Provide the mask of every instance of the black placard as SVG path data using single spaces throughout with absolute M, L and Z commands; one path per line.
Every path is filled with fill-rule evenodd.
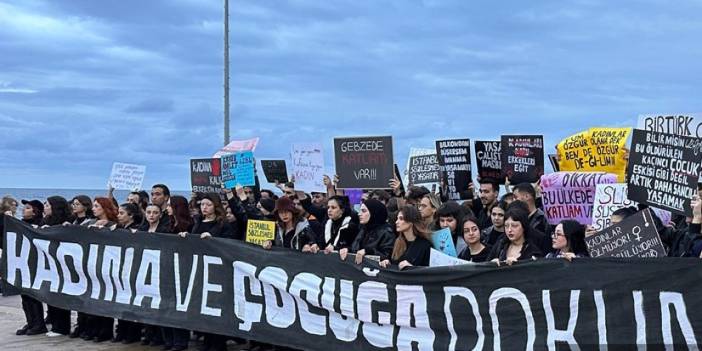
M 547 154 L 548 157 L 554 172 L 559 172 L 560 170 L 560 166 L 558 162 L 557 155 L 555 154 Z
M 436 183 L 439 181 L 439 165 L 436 154 L 430 154 L 428 155 L 423 155 L 411 156 L 409 159 L 408 180 L 410 186 L 419 184 Z
M 502 172 L 509 180 L 511 184 L 515 185 L 526 182 L 533 183 L 537 181 L 544 173 L 544 159 L 543 136 L 539 135 L 503 135 L 501 138 L 501 158 Z
M 441 179 L 444 181 L 447 192 L 446 197 L 451 200 L 463 200 L 472 198 L 472 193 L 469 185 L 472 180 L 471 147 L 470 139 L 451 139 L 449 140 L 436 140 L 435 145 L 438 159 L 441 171 Z
M 635 129 L 633 134 L 627 171 L 628 179 L 628 198 L 638 202 L 686 216 L 692 216 L 691 202 L 692 198 L 697 192 L 700 164 L 702 160 L 702 139 L 677 135 L 660 133 Z
M 261 160 L 261 164 L 266 180 L 270 183 L 275 183 L 276 181 L 280 183 L 284 183 L 288 182 L 288 178 L 285 160 Z
M 623 258 L 638 257 L 666 257 L 666 251 L 663 245 L 648 207 L 614 225 L 610 226 L 595 234 L 584 239 L 591 257 L 619 257 Z
M 500 184 L 504 184 L 504 179 L 505 177 L 502 172 L 501 157 L 501 141 L 475 141 L 475 150 L 478 174 L 480 179 L 491 178 L 497 180 Z
M 393 178 L 393 149 L 391 136 L 369 136 L 364 137 L 335 138 L 334 142 L 336 173 L 339 177 L 337 189 L 389 189 L 389 180 Z
M 191 183 L 191 188 L 192 192 L 209 193 L 219 193 L 223 191 L 222 186 L 221 170 L 219 158 L 208 158 L 204 159 L 190 159 Z

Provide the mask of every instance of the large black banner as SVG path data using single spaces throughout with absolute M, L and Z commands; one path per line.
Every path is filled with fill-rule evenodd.
M 632 344 L 667 345 L 697 344 L 702 336 L 702 315 L 696 310 L 702 303 L 702 271 L 699 259 L 664 258 L 656 259 L 548 259 L 502 267 L 486 264 L 416 269 L 402 272 L 382 269 L 369 260 L 362 266 L 340 261 L 337 255 L 306 254 L 284 250 L 265 251 L 257 246 L 226 239 L 202 239 L 194 235 L 183 239 L 175 235 L 104 231 L 80 227 L 58 227 L 35 229 L 7 216 L 1 275 L 22 292 L 59 307 L 147 323 L 231 335 L 309 350 L 545 350 L 577 345 L 581 350 L 595 349 L 595 345 L 608 344 L 611 349 Z
M 700 163 L 702 159 L 702 139 L 635 129 L 632 137 L 631 148 L 627 172 L 628 178 L 628 195 L 629 199 L 690 217 L 692 216 L 691 201 L 693 196 L 697 194 L 697 184 L 700 177 Z

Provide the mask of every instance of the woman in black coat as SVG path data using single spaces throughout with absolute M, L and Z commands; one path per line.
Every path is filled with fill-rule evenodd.
M 345 260 L 349 252 L 356 254 L 355 262 L 359 265 L 362 261 L 364 256 L 368 255 L 379 256 L 382 261 L 391 255 L 396 236 L 391 225 L 387 223 L 388 213 L 386 207 L 380 201 L 373 199 L 367 199 L 361 205 L 359 214 L 360 230 L 350 248 L 344 248 L 339 251 L 342 260 Z
M 43 304 L 39 301 L 27 295 L 21 295 L 23 312 L 24 311 L 27 323 L 21 328 L 16 331 L 16 335 L 34 335 L 46 333 L 47 331 L 46 325 L 44 319 L 44 313 Z M 26 201 L 28 200 L 21 200 L 22 204 L 24 205 L 22 221 L 28 224 L 36 226 L 40 225 L 42 222 L 44 207 L 40 201 L 36 200 Z
M 500 265 L 501 261 L 510 265 L 516 261 L 527 260 L 532 260 L 544 256 L 536 244 L 531 241 L 531 232 L 532 228 L 529 224 L 528 213 L 522 209 L 516 208 L 510 208 L 505 215 L 505 231 L 506 237 L 495 245 L 490 254 L 491 261 Z

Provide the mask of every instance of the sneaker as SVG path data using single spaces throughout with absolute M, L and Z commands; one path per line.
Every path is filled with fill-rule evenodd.
M 51 331 L 50 331 L 45 334 L 48 337 L 53 337 L 62 336 L 63 334 L 58 333 Z

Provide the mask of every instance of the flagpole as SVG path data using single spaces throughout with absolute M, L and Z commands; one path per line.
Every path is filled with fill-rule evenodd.
M 229 0 L 224 0 L 224 145 L 228 144 L 230 140 L 230 131 L 229 124 L 230 126 L 229 105 Z

